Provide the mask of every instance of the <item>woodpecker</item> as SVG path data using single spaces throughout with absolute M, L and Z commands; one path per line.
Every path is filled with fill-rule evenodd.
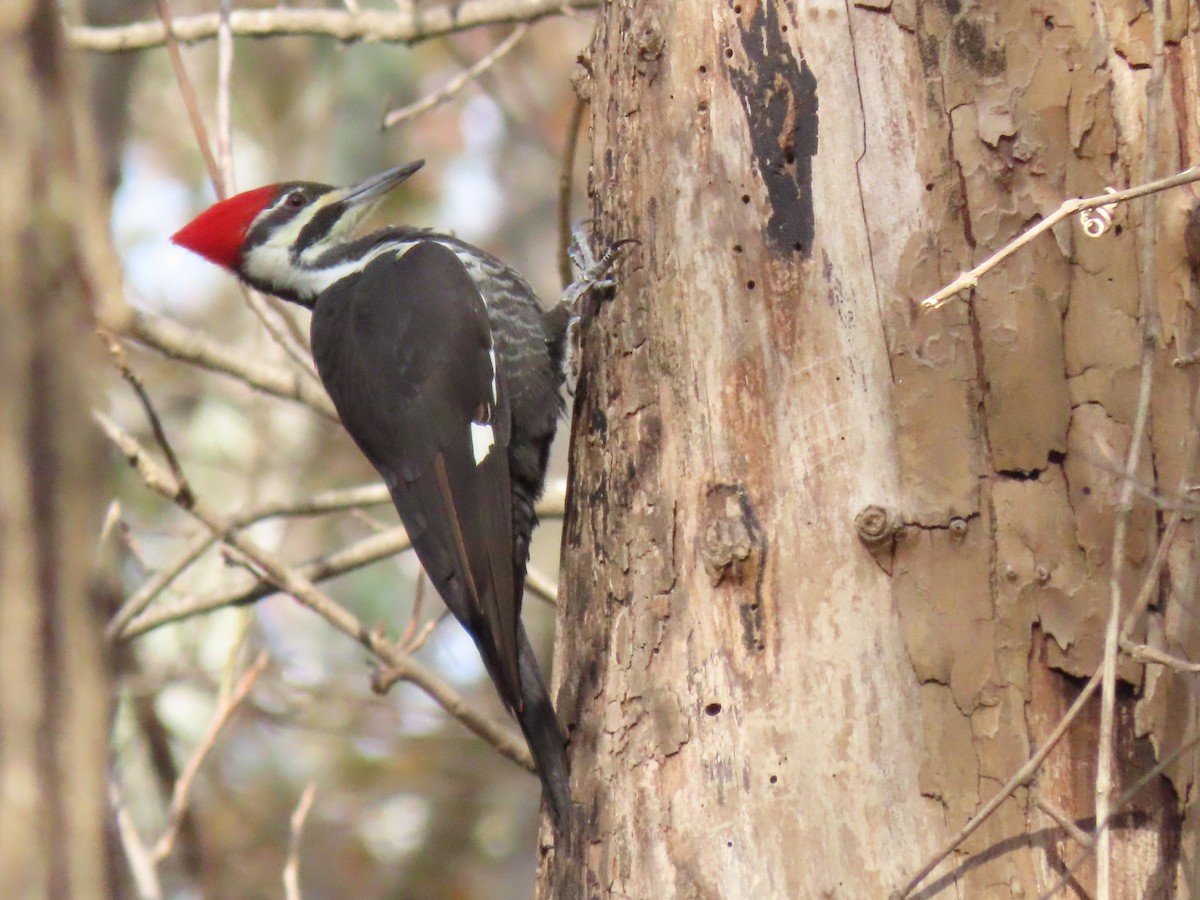
M 545 311 L 528 282 L 496 257 L 453 236 L 397 225 L 355 238 L 353 230 L 370 209 L 423 165 L 424 160 L 398 166 L 345 189 L 307 182 L 282 183 L 247 191 L 213 205 L 175 234 L 171 240 L 235 274 L 249 286 L 311 309 L 311 349 L 321 378 L 349 435 L 383 478 L 424 569 L 452 613 L 472 637 L 503 702 L 517 720 L 530 747 L 556 825 L 562 829 L 571 806 L 564 737 L 519 615 L 537 499 L 543 491 L 550 447 L 563 406 L 561 391 L 566 336 L 571 310 L 563 303 Z

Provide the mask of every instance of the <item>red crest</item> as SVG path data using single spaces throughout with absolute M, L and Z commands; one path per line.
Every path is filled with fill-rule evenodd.
M 270 185 L 241 193 L 212 205 L 173 235 L 171 241 L 227 269 L 234 270 L 238 266 L 248 229 L 259 213 L 274 201 L 280 190 L 280 185 Z

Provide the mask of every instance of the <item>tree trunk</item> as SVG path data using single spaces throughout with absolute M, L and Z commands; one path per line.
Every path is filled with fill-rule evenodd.
M 957 3 L 730 0 L 715 5 L 619 0 L 604 7 L 592 55 L 593 187 L 601 234 L 640 239 L 623 267 L 616 297 L 585 321 L 583 373 L 576 400 L 559 629 L 559 710 L 572 732 L 573 791 L 584 810 L 575 835 L 543 860 L 539 897 L 887 897 L 958 830 L 1038 748 L 1102 659 L 1119 471 L 1131 438 L 1139 365 L 1137 206 L 1117 210 L 1121 230 L 1092 241 L 1070 220 L 983 279 L 972 296 L 927 313 L 916 304 L 1069 198 L 1141 181 L 1150 13 L 1140 0 Z M 1092 825 L 1098 714 L 1093 703 L 1030 786 L 1020 789 L 926 881 L 923 896 L 1038 896 L 1083 852 L 1033 799 Z M 1170 347 L 1158 350 L 1151 425 L 1141 478 L 1170 495 L 1193 466 L 1185 444 L 1195 373 L 1169 365 L 1192 341 L 1181 233 L 1187 190 L 1158 196 L 1159 297 Z M 1191 754 L 1144 790 L 1117 821 L 1114 897 L 1182 896 L 1181 834 L 1191 834 Z M 1189 680 L 1124 661 L 1117 710 L 1117 793 L 1193 733 L 1196 707 Z M 1160 172 L 1197 162 L 1196 53 L 1184 3 L 1171 4 Z M 1184 524 L 1149 631 L 1173 654 L 1200 658 L 1191 525 Z M 1143 500 L 1132 516 L 1123 584 L 1127 603 L 1144 577 L 1166 518 Z M 1091 868 L 1079 872 L 1073 889 L 1090 890 Z
M 81 169 L 57 6 L 50 0 L 19 1 L 0 8 L 0 213 L 0 411 L 0 721 L 0 897 L 109 898 L 105 849 L 107 733 L 110 694 L 93 586 L 101 508 L 96 471 L 103 458 L 88 413 L 82 384 L 96 342 L 88 323 L 84 263 L 78 245 L 78 224 L 89 219 L 90 182 Z

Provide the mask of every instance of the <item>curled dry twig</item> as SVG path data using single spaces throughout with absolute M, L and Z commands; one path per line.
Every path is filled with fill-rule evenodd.
M 962 273 L 952 282 L 920 302 L 925 309 L 938 308 L 961 292 L 973 288 L 981 277 L 1034 239 L 1060 222 L 1084 210 L 1097 208 L 1112 203 L 1125 202 L 1179 186 L 1200 181 L 1200 164 L 1170 176 L 1123 190 L 1085 198 L 1065 200 L 1056 211 L 1002 247 L 982 263 L 967 272 Z

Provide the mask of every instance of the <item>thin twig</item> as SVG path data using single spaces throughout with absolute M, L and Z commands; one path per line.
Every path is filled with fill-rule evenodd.
M 571 200 L 574 188 L 574 170 L 579 138 L 587 102 L 577 95 L 568 124 L 559 183 L 558 214 L 558 230 L 559 236 L 558 259 L 559 276 L 564 290 L 571 284 L 574 278 L 570 250 L 573 237 L 571 218 Z
M 218 152 L 220 160 L 214 156 L 193 85 L 184 67 L 172 18 L 165 0 L 156 0 L 167 46 L 176 80 L 216 196 L 223 200 L 233 192 L 230 83 L 233 59 L 232 36 L 230 29 L 230 0 L 221 0 L 221 9 L 218 15 Z M 263 301 L 243 286 L 243 296 L 272 339 L 297 363 L 305 374 L 315 380 L 312 363 L 292 348 L 261 308 Z M 280 312 L 293 331 L 295 323 Z
M 527 23 L 521 23 L 492 50 L 472 65 L 448 81 L 442 88 L 411 104 L 389 112 L 383 117 L 382 128 L 387 129 L 436 107 L 450 99 L 507 55 L 529 31 L 531 26 Z
M 173 475 L 186 495 L 191 495 L 191 489 L 175 452 L 167 436 L 163 425 L 141 379 L 133 372 L 124 349 L 114 335 L 106 329 L 101 328 L 97 331 L 106 344 L 112 359 L 122 377 L 132 388 L 146 416 L 156 443 L 162 452 Z
M 1123 622 L 1121 632 L 1121 641 L 1127 640 L 1137 625 L 1138 621 L 1158 592 L 1159 577 L 1167 559 L 1168 554 L 1183 518 L 1183 512 L 1177 509 L 1172 515 L 1159 541 L 1155 556 L 1145 576 L 1141 587 Z
M 406 647 L 406 652 L 413 654 L 420 650 L 426 643 L 428 639 L 436 628 L 449 616 L 449 609 L 443 609 L 437 616 L 425 623 L 425 624 Z M 384 690 L 390 686 L 390 684 L 382 689 Z
M 266 651 L 262 651 L 251 666 L 244 673 L 228 696 L 222 699 L 207 729 L 177 779 L 168 812 L 166 829 L 152 851 L 153 858 L 158 861 L 165 859 L 170 853 L 188 805 L 191 786 L 203 763 L 215 745 L 219 735 L 269 664 L 270 658 Z
M 233 62 L 233 40 L 229 22 L 232 9 L 232 0 L 220 0 L 218 14 L 219 18 L 217 42 L 218 80 L 216 103 L 217 117 L 217 155 L 221 181 L 220 196 L 226 197 L 231 196 L 236 192 L 232 161 L 231 85 Z
M 1122 591 L 1129 521 L 1132 510 L 1133 488 L 1128 480 L 1122 484 L 1116 508 L 1112 550 L 1110 556 L 1110 605 L 1106 627 L 1102 667 L 1103 677 L 1098 743 L 1097 772 L 1095 786 L 1095 811 L 1098 824 L 1108 821 L 1113 780 L 1117 667 L 1121 619 Z M 1139 394 L 1125 470 L 1127 477 L 1132 477 L 1140 465 L 1141 451 L 1148 415 L 1153 377 L 1153 344 L 1144 341 Z M 1097 900 L 1109 898 L 1109 867 L 1111 845 L 1108 833 L 1097 828 Z M 1152 269 L 1142 277 L 1153 278 Z
M 127 522 L 123 520 L 117 522 L 116 531 L 119 540 L 142 573 L 146 573 L 151 570 L 146 557 Z
M 1200 673 L 1200 664 L 1173 656 L 1165 652 L 1141 643 L 1136 643 L 1125 640 L 1121 642 L 1121 648 L 1130 658 L 1139 663 L 1163 665 L 1177 672 L 1184 673 Z
M 163 895 L 157 869 L 157 864 L 138 832 L 124 800 L 118 780 L 115 775 L 110 777 L 109 786 L 110 801 L 123 851 L 140 900 L 161 900 Z
M 1084 210 L 1092 209 L 1112 203 L 1118 203 L 1160 192 L 1178 186 L 1200 181 L 1200 164 L 1171 176 L 1116 192 L 1064 201 L 1056 211 L 1005 245 L 982 263 L 969 271 L 961 274 L 953 281 L 938 291 L 921 301 L 921 306 L 927 309 L 937 308 L 961 292 L 973 288 L 981 277 L 1034 239 L 1060 222 Z
M 557 603 L 557 584 L 535 567 L 529 566 L 526 573 L 526 580 L 525 584 L 527 591 L 542 600 L 552 605 Z
M 488 25 L 531 23 L 543 18 L 597 7 L 600 0 L 577 0 L 569 4 L 558 0 L 464 0 L 458 3 L 394 12 L 366 9 L 356 13 L 330 9 L 295 9 L 283 7 L 259 10 L 235 10 L 229 20 L 234 36 L 267 37 L 289 35 L 327 36 L 343 41 L 412 43 Z M 76 48 L 104 52 L 117 52 L 161 46 L 167 41 L 162 22 L 148 21 L 115 27 L 74 26 L 68 29 L 68 39 Z M 190 43 L 212 39 L 219 29 L 219 16 L 212 13 L 180 18 L 174 22 L 173 30 L 176 41 Z
M 1096 843 L 1096 900 L 1111 900 L 1112 843 L 1110 830 L 1104 827 L 1113 813 L 1110 805 L 1115 781 L 1117 661 L 1120 641 L 1122 590 L 1129 522 L 1133 507 L 1134 481 L 1140 465 L 1142 446 L 1149 415 L 1154 365 L 1154 355 L 1161 329 L 1156 292 L 1156 245 L 1157 199 L 1150 194 L 1142 202 L 1142 220 L 1140 230 L 1140 308 L 1142 328 L 1140 390 L 1121 489 L 1116 510 L 1110 570 L 1110 608 L 1106 627 L 1103 660 L 1104 681 L 1102 690 L 1095 789 Z M 1152 72 L 1147 88 L 1143 180 L 1150 184 L 1157 176 L 1158 122 L 1162 80 L 1165 0 L 1153 0 L 1153 51 Z
M 166 0 L 155 0 L 160 21 L 156 23 L 148 23 L 158 28 L 161 32 L 160 43 L 165 43 L 178 86 L 198 145 L 207 168 L 209 177 L 219 198 L 223 198 L 220 170 L 208 139 L 194 87 L 186 71 L 178 45 L 178 38 Z
M 902 900 L 914 891 L 923 880 L 930 873 L 964 841 L 979 828 L 1000 805 L 1021 786 L 1028 783 L 1080 713 L 1100 683 L 1102 673 L 1097 671 L 1091 678 L 1042 746 L 968 822 L 965 826 L 926 860 L 901 888 L 890 896 L 889 900 Z
M 1074 840 L 1083 847 L 1090 848 L 1094 845 L 1094 839 L 1078 825 L 1062 810 L 1055 804 L 1039 792 L 1035 792 L 1033 799 L 1034 805 L 1053 820 Z
M 209 528 L 225 542 L 253 560 L 280 590 L 290 595 L 370 651 L 392 670 L 422 689 L 449 714 L 490 744 L 503 755 L 529 771 L 534 771 L 532 759 L 524 742 L 506 729 L 497 725 L 468 706 L 460 694 L 450 685 L 377 634 L 366 629 L 357 617 L 318 589 L 312 582 L 277 556 L 246 537 L 197 496 L 190 506 L 180 506 Z M 178 504 L 175 481 L 164 468 L 149 456 L 137 440 L 101 414 L 95 413 L 95 418 L 107 436 L 121 451 L 147 487 Z
M 130 596 L 111 619 L 106 627 L 105 634 L 107 640 L 113 641 L 119 638 L 126 627 L 188 567 L 204 553 L 216 540 L 210 533 L 205 532 L 192 539 L 174 560 L 155 571 L 134 594 Z
M 301 900 L 301 892 L 299 882 L 299 853 L 303 827 L 314 800 L 316 787 L 315 782 L 308 785 L 301 796 L 290 820 L 289 844 L 287 858 L 283 873 L 283 881 L 286 900 Z
M 409 619 L 397 642 L 399 646 L 409 653 L 413 652 L 410 643 L 417 631 L 427 583 L 427 579 L 423 566 L 417 573 L 414 586 L 414 597 Z

